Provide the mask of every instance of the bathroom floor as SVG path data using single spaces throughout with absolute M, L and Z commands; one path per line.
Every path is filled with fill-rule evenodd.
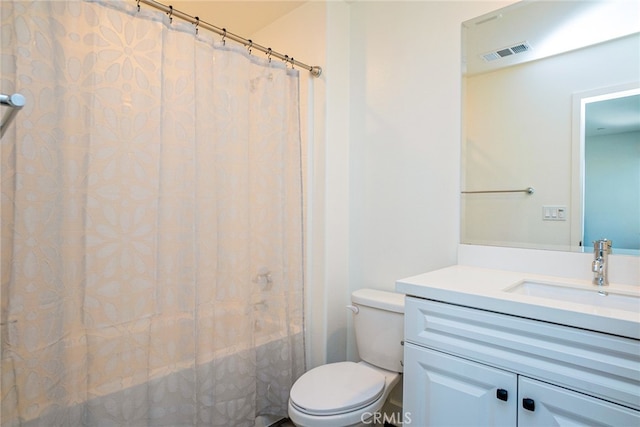
M 271 427 L 295 427 L 293 423 L 288 419 L 283 419 L 270 426 Z M 384 427 L 396 427 L 393 425 L 385 422 Z

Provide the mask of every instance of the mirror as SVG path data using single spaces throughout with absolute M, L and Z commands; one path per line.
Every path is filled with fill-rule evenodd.
M 591 239 L 605 237 L 613 240 L 614 253 L 640 253 L 640 126 L 640 118 L 633 92 L 640 87 L 640 12 L 635 0 L 581 1 L 523 1 L 463 23 L 462 28 L 463 75 L 461 243 L 576 251 L 592 251 Z M 625 154 L 613 160 L 604 158 L 603 152 L 621 150 L 622 144 L 611 144 L 606 148 L 590 148 L 586 130 L 593 126 L 608 128 L 607 134 L 625 134 Z M 592 125 L 594 114 L 613 105 L 599 101 L 628 98 L 606 125 Z M 605 164 L 619 164 L 622 157 L 630 161 L 628 174 L 612 174 Z M 603 192 L 611 194 L 622 205 L 605 210 L 606 202 L 593 197 Z M 633 123 L 618 123 L 627 115 Z M 605 219 L 597 219 L 594 213 L 603 214 Z M 611 234 L 618 236 L 619 248 Z
M 578 214 L 571 220 L 574 225 L 572 240 L 580 242 L 591 242 L 601 238 L 604 231 L 609 239 L 613 241 L 618 249 L 639 251 L 640 244 L 640 88 L 636 87 L 627 90 L 621 87 L 598 90 L 603 93 L 590 96 L 579 94 L 575 97 L 574 108 L 581 113 L 576 115 L 576 122 L 574 128 L 580 137 L 574 144 L 574 159 L 583 169 L 576 175 L 583 180 L 574 184 L 578 190 L 571 200 L 576 202 L 571 211 Z

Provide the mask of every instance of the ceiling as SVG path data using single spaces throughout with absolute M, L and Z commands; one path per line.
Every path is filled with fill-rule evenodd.
M 586 106 L 586 115 L 585 132 L 587 136 L 595 136 L 615 133 L 634 132 L 640 131 L 640 96 L 637 89 L 634 94 L 626 94 L 624 96 L 588 103 Z
M 203 21 L 220 28 L 224 28 L 229 32 L 244 38 L 249 38 L 258 31 L 303 4 L 306 1 L 290 0 L 273 1 L 269 0 L 256 0 L 252 1 L 236 0 L 217 1 L 201 0 L 192 0 L 188 1 L 178 0 L 158 0 L 161 4 L 170 5 L 175 9 L 192 16 L 197 16 Z

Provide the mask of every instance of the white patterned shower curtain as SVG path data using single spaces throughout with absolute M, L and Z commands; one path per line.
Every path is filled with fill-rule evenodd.
M 244 47 L 224 45 L 219 37 L 145 7 L 138 11 L 135 2 L 29 1 L 1 1 L 1 93 L 21 92 L 28 101 L 2 139 L 1 377 L 1 426 L 251 426 L 258 414 L 285 415 L 289 387 L 304 370 L 303 311 L 302 194 L 297 72 L 251 55 Z

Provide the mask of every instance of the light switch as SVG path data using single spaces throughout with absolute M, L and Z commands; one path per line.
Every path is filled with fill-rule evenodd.
M 560 220 L 564 220 L 566 216 L 565 209 L 563 207 L 559 207 L 558 210 L 558 219 Z
M 552 205 L 543 205 L 543 220 L 548 221 L 566 221 L 567 215 L 567 210 L 566 206 Z

